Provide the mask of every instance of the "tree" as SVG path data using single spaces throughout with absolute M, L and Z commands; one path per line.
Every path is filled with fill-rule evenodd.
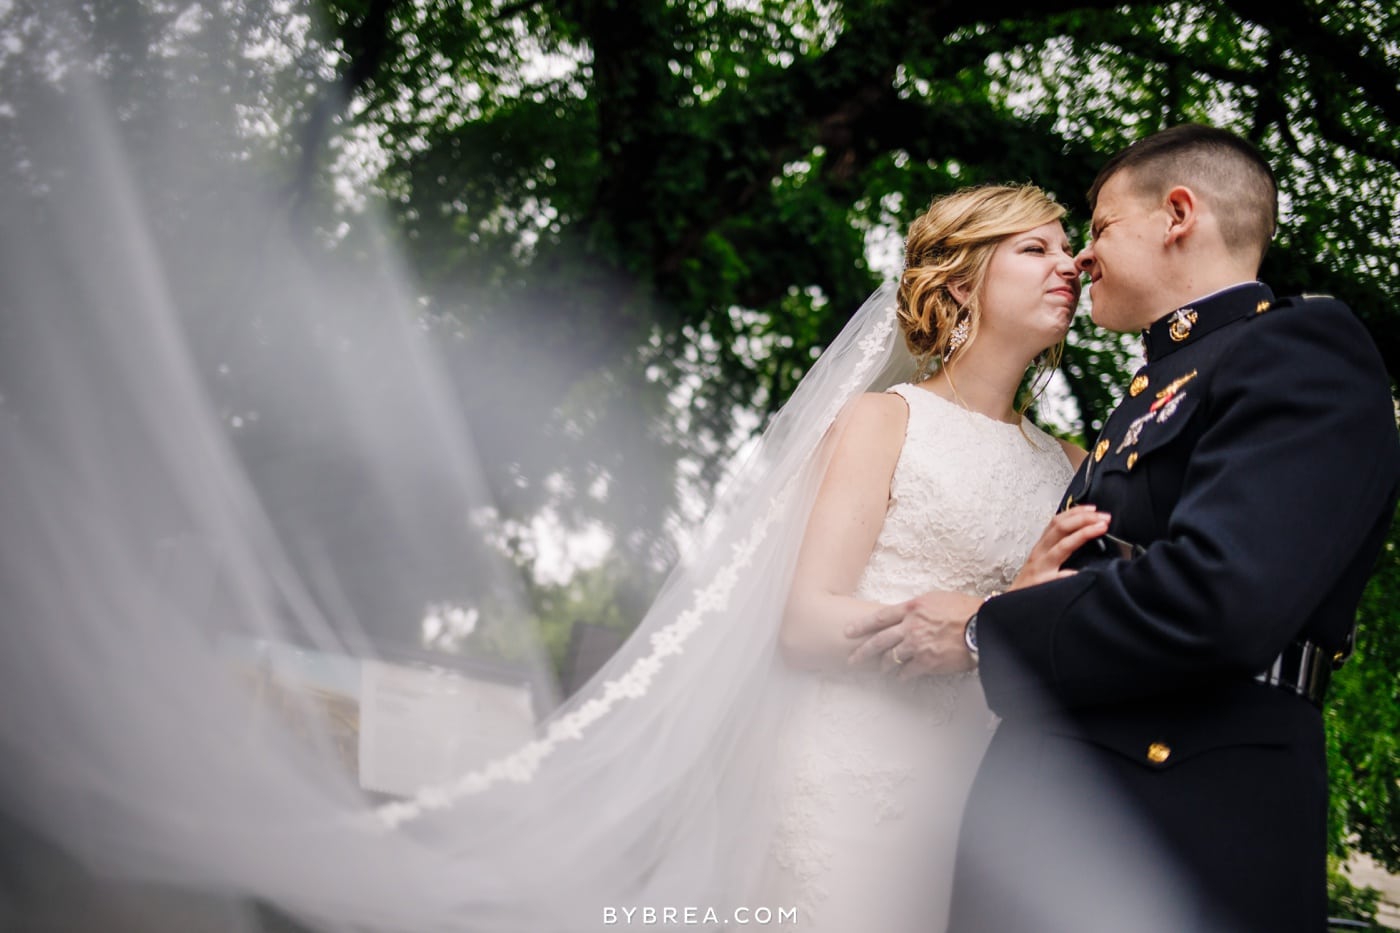
M 867 264 L 867 243 L 901 229 L 933 195 L 980 180 L 1035 179 L 1078 210 L 1070 224 L 1083 236 L 1082 193 L 1104 155 L 1150 129 L 1190 119 L 1231 125 L 1258 143 L 1279 168 L 1285 225 L 1264 272 L 1280 291 L 1328 291 L 1348 300 L 1371 328 L 1392 372 L 1400 372 L 1400 333 L 1395 322 L 1400 152 L 1395 148 L 1397 12 L 1378 4 L 1312 5 L 1306 2 L 967 4 L 895 2 L 717 4 L 583 0 L 557 5 L 325 0 L 341 64 L 325 98 L 349 103 L 356 126 L 376 128 L 388 161 L 379 181 L 434 306 L 475 326 L 484 383 L 521 385 L 514 372 L 490 372 L 489 360 L 534 358 L 511 418 L 539 424 L 545 448 L 561 431 L 558 409 L 572 393 L 622 398 L 647 424 L 622 447 L 658 466 L 681 459 L 699 465 L 696 483 L 702 497 L 747 431 L 734 432 L 735 411 L 772 412 L 882 273 Z M 1120 393 L 1132 346 L 1099 336 L 1081 319 L 1062 370 L 1075 405 L 1065 433 L 1090 436 Z M 551 457 L 537 445 L 504 454 L 501 464 L 535 464 L 532 482 L 510 484 L 513 509 L 542 506 L 541 476 L 570 473 L 575 489 L 623 470 L 612 443 L 584 451 L 576 438 L 567 457 Z M 652 530 L 675 504 L 669 480 L 631 483 L 629 503 L 590 503 L 611 525 Z M 304 192 L 316 177 L 305 171 L 325 141 L 325 108 L 319 105 L 303 123 L 297 184 Z M 641 531 L 633 556 L 660 567 L 671 559 L 665 538 Z M 524 445 L 485 405 L 476 412 L 479 431 Z M 677 431 L 667 388 L 683 385 L 684 430 Z

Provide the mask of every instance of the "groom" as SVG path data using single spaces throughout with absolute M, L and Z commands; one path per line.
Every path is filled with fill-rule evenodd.
M 1324 295 L 1277 299 L 1255 276 L 1275 226 L 1277 193 L 1271 169 L 1252 146 L 1224 130 L 1181 125 L 1147 137 L 1110 159 L 1091 187 L 1092 240 L 1076 259 L 1089 278 L 1093 320 L 1112 331 L 1142 331 L 1146 358 L 1072 481 L 1057 515 L 1010 591 L 981 603 L 962 595 L 932 594 L 886 610 L 852 633 L 867 654 L 898 628 L 920 627 L 939 636 L 921 662 L 926 671 L 978 665 L 989 704 L 1003 719 L 974 785 L 962 828 L 951 929 L 955 933 L 1162 931 L 1322 931 L 1325 926 L 1326 771 L 1321 706 L 1329 674 L 1350 652 L 1354 613 L 1395 507 L 1400 453 L 1387 373 L 1364 328 L 1342 303 Z M 1069 548 L 1107 528 L 1107 534 L 1078 549 L 1060 573 Z

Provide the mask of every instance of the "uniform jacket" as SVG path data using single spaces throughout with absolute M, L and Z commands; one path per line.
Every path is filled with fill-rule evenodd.
M 1144 335 L 1146 359 L 1073 480 L 1062 505 L 1091 503 L 1111 514 L 1110 533 L 1127 544 L 1099 556 L 1080 554 L 1075 575 L 990 599 L 978 615 L 981 678 L 990 706 L 1003 717 L 970 795 L 960 836 L 950 932 L 1013 933 L 1070 929 L 1078 933 L 1317 933 L 1325 927 L 1326 770 L 1321 715 L 1307 699 L 1255 680 L 1294 639 L 1307 639 L 1330 653 L 1345 652 L 1357 604 L 1392 517 L 1400 471 L 1400 447 L 1387 375 L 1368 335 L 1347 308 L 1331 298 L 1274 299 L 1268 288 L 1255 282 L 1212 295 L 1155 323 Z
M 1253 681 L 1293 639 L 1309 639 L 1330 652 L 1345 652 L 1358 601 L 1393 514 L 1400 469 L 1395 410 L 1381 357 L 1359 321 L 1342 303 L 1328 297 L 1274 298 L 1267 285 L 1253 283 L 1226 290 L 1162 318 L 1144 333 L 1146 359 L 1068 489 L 1061 507 L 1088 502 L 1111 514 L 1110 535 L 1138 547 L 1135 557 L 1093 560 L 1071 577 L 993 598 L 979 612 L 980 674 L 991 707 L 1008 721 L 1062 713 L 1077 730 L 1150 768 L 1162 769 L 1202 749 L 1298 728 L 1300 717 L 1275 712 L 1305 701 Z

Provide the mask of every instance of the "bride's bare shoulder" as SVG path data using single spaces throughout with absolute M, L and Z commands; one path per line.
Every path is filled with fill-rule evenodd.
M 894 462 L 902 448 L 909 416 L 908 402 L 896 393 L 867 392 L 855 397 L 847 403 L 831 428 L 828 438 L 836 442 L 836 449 L 847 457 L 856 456 L 872 465 L 887 460 L 892 471 Z
M 908 401 L 896 392 L 866 392 L 852 399 L 846 406 L 838 420 L 838 427 L 847 430 L 854 430 L 864 435 L 892 435 L 903 438 L 909 415 Z

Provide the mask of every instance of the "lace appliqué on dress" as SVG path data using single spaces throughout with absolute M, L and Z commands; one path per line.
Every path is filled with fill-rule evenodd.
M 797 906 L 807 917 L 816 914 L 830 894 L 824 882 L 837 853 L 831 834 L 823 831 L 830 814 L 856 806 L 866 810 L 875 826 L 897 822 L 906 812 L 902 791 L 911 783 L 914 769 L 878 760 L 867 752 L 849 747 L 836 755 L 813 750 L 799 757 L 780 808 L 773 843 L 773 861 L 796 880 Z

